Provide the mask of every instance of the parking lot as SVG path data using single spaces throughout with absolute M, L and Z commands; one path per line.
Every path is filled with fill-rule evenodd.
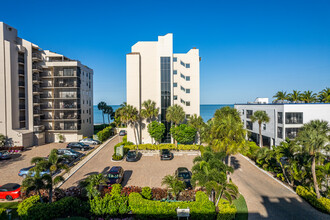
M 76 186 L 80 180 L 84 179 L 91 174 L 100 173 L 105 173 L 110 170 L 111 167 L 116 166 L 121 166 L 125 170 L 123 186 L 138 186 L 161 187 L 161 182 L 163 177 L 169 174 L 173 174 L 178 167 L 187 167 L 190 171 L 193 165 L 193 160 L 197 155 L 197 153 L 181 153 L 175 154 L 173 159 L 169 161 L 161 161 L 159 155 L 148 154 L 144 154 L 138 162 L 129 162 L 123 161 L 117 162 L 111 161 L 114 150 L 114 145 L 122 141 L 119 136 L 110 142 L 99 152 L 67 180 L 61 187 L 63 188 L 67 188 L 71 186 Z
M 47 144 L 39 146 L 29 148 L 19 153 L 13 154 L 11 159 L 4 160 L 0 160 L 0 185 L 2 185 L 8 183 L 16 183 L 21 184 L 23 179 L 22 177 L 18 176 L 18 171 L 19 173 L 20 169 L 25 168 L 31 166 L 30 160 L 34 157 L 47 157 L 52 149 L 57 149 L 66 148 L 67 143 L 49 143 L 51 144 Z M 84 153 L 88 153 L 89 151 L 87 152 L 82 152 Z

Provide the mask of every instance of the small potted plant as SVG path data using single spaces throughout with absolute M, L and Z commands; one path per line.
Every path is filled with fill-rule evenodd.
M 59 143 L 64 143 L 64 136 L 62 134 L 58 134 Z

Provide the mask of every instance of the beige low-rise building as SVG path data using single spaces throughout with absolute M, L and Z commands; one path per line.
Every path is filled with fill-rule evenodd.
M 80 139 L 84 136 L 91 136 L 93 133 L 93 70 L 82 64 L 76 60 L 72 60 L 60 54 L 41 49 L 37 45 L 18 37 L 16 29 L 0 21 L 0 133 L 4 135 L 8 138 L 7 144 L 14 146 L 27 146 L 39 145 L 49 142 L 58 141 L 59 136 L 63 136 L 65 141 L 76 141 Z

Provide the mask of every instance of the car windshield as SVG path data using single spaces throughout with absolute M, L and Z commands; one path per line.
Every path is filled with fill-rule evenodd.
M 129 157 L 133 157 L 136 156 L 136 152 L 134 151 L 129 151 L 128 154 Z
M 162 154 L 168 154 L 169 152 L 169 150 L 167 149 L 163 149 L 162 152 Z
M 108 176 L 108 178 L 118 178 L 120 176 L 117 174 L 109 173 Z
M 77 152 L 72 149 L 68 149 L 68 151 L 72 153 L 76 153 Z
M 190 174 L 186 172 L 182 173 L 179 173 L 178 176 L 179 177 L 186 179 L 190 179 Z

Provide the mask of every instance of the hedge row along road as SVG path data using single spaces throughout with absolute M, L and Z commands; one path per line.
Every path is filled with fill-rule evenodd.
M 263 172 L 252 164 L 245 158 L 241 155 L 236 155 L 232 157 L 232 163 L 235 169 L 232 179 L 234 183 L 238 186 L 240 192 L 242 193 L 246 200 L 249 214 L 248 216 L 249 220 L 254 219 L 304 219 L 308 220 L 317 219 L 319 220 L 324 219 L 330 219 L 329 215 L 319 212 L 296 194 L 291 191 Z

